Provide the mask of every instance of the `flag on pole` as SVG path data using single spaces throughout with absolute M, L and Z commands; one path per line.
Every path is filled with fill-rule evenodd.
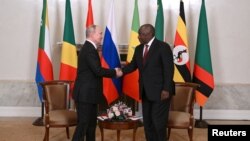
M 204 0 L 202 0 L 202 3 L 200 13 L 198 29 L 197 40 L 196 50 L 195 57 L 194 71 L 193 78 L 193 82 L 200 84 L 196 92 L 196 103 L 200 106 L 204 106 L 208 98 L 211 94 L 214 88 L 214 82 L 212 64 L 210 52 L 209 36 L 208 31 L 207 21 L 206 14 L 205 4 Z
M 86 23 L 86 27 L 87 27 L 94 24 L 94 21 L 92 9 L 92 2 L 91 1 L 93 0 L 88 0 L 88 10 Z
M 59 79 L 62 80 L 68 80 L 75 81 L 77 69 L 77 51 L 75 41 L 73 24 L 71 11 L 71 7 L 70 0 L 66 0 L 65 20 L 64 29 L 63 41 L 62 46 L 61 59 L 60 74 Z M 71 85 L 71 90 L 73 86 L 74 85 Z
M 191 82 L 190 64 L 189 57 L 188 41 L 187 36 L 187 32 L 185 18 L 184 4 L 182 0 L 180 2 L 180 9 L 177 23 L 177 27 L 175 37 L 173 52 L 173 56 L 175 65 L 174 80 L 176 82 Z
M 120 62 L 119 49 L 117 45 L 117 38 L 115 21 L 114 8 L 114 0 L 112 0 L 108 21 L 107 25 L 105 30 L 104 39 L 102 50 L 102 54 L 101 61 L 102 67 L 107 68 L 114 68 L 119 67 L 120 69 L 121 65 Z M 107 78 L 103 78 L 103 92 L 109 105 L 111 103 L 119 97 L 119 94 L 121 94 L 121 78 L 111 78 L 113 79 Z
M 155 24 L 155 37 L 160 40 L 163 41 L 164 37 L 164 18 L 163 9 L 162 2 L 161 0 L 157 0 L 157 14 Z
M 43 0 L 43 7 L 41 20 L 40 31 L 39 43 L 38 52 L 37 64 L 36 73 L 36 78 L 35 78 L 37 85 L 38 89 L 38 93 L 40 101 L 41 103 L 42 101 L 42 92 L 43 94 L 42 87 L 38 84 L 41 82 L 52 80 L 53 80 L 53 70 L 51 58 L 51 52 L 49 34 L 49 26 L 48 15 L 47 4 L 47 0 Z
M 126 62 L 128 63 L 131 62 L 133 55 L 134 55 L 135 47 L 140 44 L 139 40 L 138 39 L 138 32 L 140 25 L 139 15 L 138 4 L 138 0 L 135 0 L 134 9 L 133 15 L 132 26 L 130 33 L 130 39 L 128 49 L 127 58 Z M 139 86 L 138 82 L 139 76 L 138 68 L 137 70 L 124 76 L 123 81 L 123 90 L 124 94 L 125 94 L 138 101 L 140 101 L 139 94 Z

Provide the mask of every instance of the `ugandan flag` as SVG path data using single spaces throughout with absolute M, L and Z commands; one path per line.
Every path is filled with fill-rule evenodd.
M 164 37 L 164 18 L 163 9 L 162 2 L 161 0 L 157 0 L 157 12 L 155 24 L 155 37 L 159 40 L 163 41 Z
M 37 64 L 36 73 L 36 78 L 35 78 L 37 85 L 39 97 L 39 98 L 42 103 L 42 97 L 43 93 L 41 85 L 38 84 L 41 83 L 41 82 L 53 80 L 53 71 L 51 57 L 51 52 L 49 34 L 49 26 L 48 15 L 47 4 L 47 0 L 43 0 L 43 6 L 41 22 L 40 29 L 39 45 L 38 52 Z
M 63 41 L 62 48 L 61 57 L 60 74 L 59 79 L 62 80 L 66 80 L 75 81 L 77 68 L 77 51 L 75 41 L 73 24 L 71 10 L 70 0 L 66 0 L 65 20 L 64 29 Z M 71 85 L 71 87 L 72 89 L 73 85 Z
M 185 19 L 184 4 L 182 0 L 180 2 L 180 10 L 177 23 L 177 27 L 176 31 L 174 44 L 173 55 L 175 65 L 174 80 L 176 82 L 191 82 L 190 64 L 189 57 L 188 43 L 187 34 L 186 24 Z
M 138 0 L 135 0 L 134 10 L 133 15 L 132 26 L 130 34 L 130 38 L 126 62 L 128 63 L 131 62 L 133 55 L 134 55 L 135 47 L 140 44 L 139 40 L 138 39 L 138 32 L 140 25 L 139 15 L 138 4 Z M 139 74 L 138 69 L 137 70 L 124 76 L 123 81 L 123 93 L 138 101 L 140 101 L 139 94 L 139 86 L 138 82 L 139 78 Z
M 214 82 L 212 64 L 210 50 L 209 38 L 207 22 L 205 4 L 204 0 L 202 0 L 202 3 L 200 13 L 198 29 L 197 40 L 194 69 L 193 78 L 193 82 L 200 84 L 196 92 L 196 101 L 199 106 L 204 106 L 208 98 L 211 94 L 214 88 Z
M 87 14 L 86 27 L 87 27 L 94 24 L 94 21 L 92 8 L 92 4 L 91 0 L 88 0 L 88 10 Z

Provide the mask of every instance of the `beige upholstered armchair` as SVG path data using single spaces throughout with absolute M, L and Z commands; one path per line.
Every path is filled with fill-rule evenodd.
M 69 140 L 69 127 L 71 126 L 75 126 L 77 123 L 77 115 L 75 111 L 68 108 L 68 102 L 69 90 L 71 82 L 72 81 L 66 81 L 57 80 L 53 81 L 48 81 L 41 83 L 40 83 L 43 89 L 43 96 L 45 107 L 45 114 L 44 118 L 45 124 L 45 132 L 44 141 L 49 141 L 49 132 L 50 128 L 66 128 L 67 137 Z
M 194 120 L 193 111 L 195 96 L 195 91 L 199 85 L 195 83 L 181 82 L 176 82 L 175 85 L 176 91 L 175 96 L 173 96 L 172 100 L 169 114 L 168 127 L 168 138 L 170 137 L 171 129 L 175 128 L 178 129 L 186 129 L 188 130 L 189 140 L 191 141 L 193 140 L 193 136 Z

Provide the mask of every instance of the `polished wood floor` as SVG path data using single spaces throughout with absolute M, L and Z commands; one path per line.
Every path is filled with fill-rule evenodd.
M 35 118 L 29 118 L 31 117 L 26 118 L 22 117 L 18 118 L 16 117 L 14 118 L 0 117 L 0 141 L 41 141 L 43 140 L 44 132 L 45 131 L 43 126 L 35 126 L 31 124 L 37 119 Z M 50 141 L 69 141 L 71 140 L 66 138 L 66 133 L 65 129 L 57 128 L 51 128 L 50 133 Z M 182 130 L 173 130 L 173 131 L 170 137 L 170 141 L 189 141 L 187 132 L 188 131 L 180 129 Z M 195 128 L 194 131 L 194 141 L 207 141 L 207 128 Z M 207 121 L 208 123 L 221 124 L 250 124 L 250 121 L 224 121 L 220 120 L 214 121 L 216 120 L 212 121 Z M 116 141 L 116 131 L 112 130 L 104 130 L 104 134 L 105 136 L 104 140 L 107 141 Z M 125 131 L 121 131 L 121 141 L 132 141 L 132 130 L 127 130 Z M 145 141 L 143 127 L 141 127 L 137 130 L 136 137 L 136 141 Z M 99 128 L 97 128 L 96 133 L 96 141 L 101 141 Z M 70 131 L 70 136 L 71 138 L 75 128 L 71 126 Z

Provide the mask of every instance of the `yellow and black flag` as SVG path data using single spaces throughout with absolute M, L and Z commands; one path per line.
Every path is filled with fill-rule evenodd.
M 175 82 L 191 82 L 190 64 L 189 57 L 189 53 L 187 35 L 186 24 L 185 20 L 184 5 L 183 1 L 181 0 L 180 3 L 180 12 L 178 17 L 177 26 L 174 44 L 173 54 L 175 66 L 174 79 Z

